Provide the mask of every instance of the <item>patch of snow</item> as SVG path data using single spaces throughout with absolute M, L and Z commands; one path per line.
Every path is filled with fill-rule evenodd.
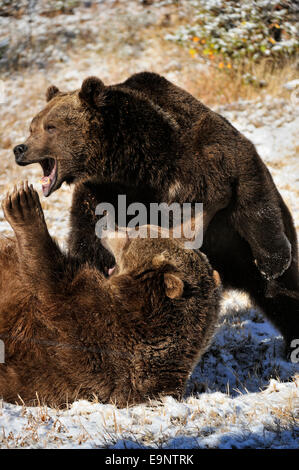
M 288 90 L 290 91 L 295 90 L 298 86 L 299 88 L 299 79 L 295 79 L 295 80 L 290 81 L 284 84 L 283 87 Z

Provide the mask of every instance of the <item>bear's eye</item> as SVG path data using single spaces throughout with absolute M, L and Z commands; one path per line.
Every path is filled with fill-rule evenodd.
M 49 124 L 45 126 L 46 131 L 50 133 L 51 133 L 55 132 L 56 128 L 55 126 Z

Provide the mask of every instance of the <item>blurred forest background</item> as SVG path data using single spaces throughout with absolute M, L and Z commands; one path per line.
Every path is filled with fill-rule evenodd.
M 107 0 L 89 1 L 67 0 L 0 0 L 0 74 L 4 76 L 13 72 L 30 73 L 35 69 L 47 73 L 54 70 L 69 70 L 65 80 L 71 80 L 71 70 L 96 69 L 101 77 L 110 81 L 122 79 L 134 72 L 149 69 L 164 74 L 166 73 L 208 104 L 230 102 L 239 98 L 251 98 L 265 92 L 287 96 L 287 90 L 282 85 L 298 76 L 298 32 L 299 2 L 278 0 L 245 0 L 241 2 L 226 0 Z

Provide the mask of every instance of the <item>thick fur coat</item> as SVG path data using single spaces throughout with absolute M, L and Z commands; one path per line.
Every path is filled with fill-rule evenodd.
M 103 242 L 116 259 L 116 268 L 108 279 L 94 267 L 63 253 L 49 235 L 38 196 L 31 186 L 26 185 L 6 197 L 3 204 L 5 216 L 15 232 L 15 240 L 0 240 L 0 339 L 5 343 L 5 363 L 0 365 L 0 396 L 7 402 L 43 403 L 59 407 L 80 398 L 93 399 L 123 407 L 168 395 L 178 398 L 184 394 L 186 382 L 198 360 L 207 347 L 214 331 L 219 309 L 220 286 L 219 277 L 212 269 L 204 254 L 185 249 L 181 241 L 170 238 L 143 239 L 126 237 L 118 238 L 114 231 Z
M 294 338 L 299 338 L 299 285 L 297 240 L 292 217 L 276 187 L 269 172 L 252 143 L 239 132 L 223 117 L 208 108 L 188 93 L 157 74 L 144 72 L 134 75 L 124 82 L 116 85 L 106 86 L 96 77 L 86 78 L 80 90 L 64 93 L 53 86 L 47 90 L 48 105 L 32 120 L 31 134 L 25 143 L 14 148 L 17 162 L 22 165 L 39 162 L 42 166 L 46 177 L 50 177 L 43 190 L 47 197 L 65 181 L 76 185 L 71 213 L 71 227 L 69 246 L 72 254 L 82 261 L 89 261 L 103 272 L 113 265 L 113 259 L 94 234 L 96 205 L 101 202 L 115 201 L 119 193 L 127 193 L 129 201 L 166 202 L 202 202 L 204 206 L 205 233 L 202 251 L 206 253 L 213 267 L 218 270 L 225 286 L 245 290 L 285 337 L 287 349 Z

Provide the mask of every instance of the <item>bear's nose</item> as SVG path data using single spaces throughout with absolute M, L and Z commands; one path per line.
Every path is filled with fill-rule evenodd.
M 24 155 L 28 148 L 27 147 L 25 144 L 19 144 L 21 145 L 17 145 L 13 150 L 15 155 L 16 161 L 17 163 L 21 162 L 24 156 Z

